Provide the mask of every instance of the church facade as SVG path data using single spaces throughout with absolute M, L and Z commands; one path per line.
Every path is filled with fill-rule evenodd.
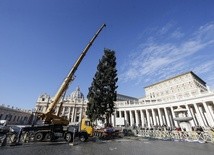
M 71 125 L 72 124 L 78 124 L 81 120 L 83 114 L 85 114 L 86 109 L 87 105 L 87 101 L 84 98 L 84 96 L 79 87 L 69 95 L 64 98 L 63 101 L 62 107 L 60 112 L 60 116 L 62 116 L 68 119 Z M 36 112 L 45 112 L 48 106 L 51 102 L 52 97 L 50 95 L 46 94 L 42 94 L 37 100 L 36 105 Z M 53 113 L 57 114 L 58 113 L 60 108 L 60 105 L 59 102 L 55 109 L 55 112 Z

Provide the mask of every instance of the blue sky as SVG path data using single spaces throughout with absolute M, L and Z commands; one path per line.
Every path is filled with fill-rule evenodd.
M 76 78 L 71 84 L 67 94 L 70 94 L 78 85 L 86 97 L 99 61 L 102 57 L 104 48 L 108 48 L 116 51 L 118 75 L 119 79 L 118 84 L 118 93 L 135 97 L 140 97 L 144 96 L 144 87 L 154 83 L 165 79 L 191 70 L 204 80 L 212 88 L 214 88 L 214 74 L 213 70 L 214 66 L 214 8 L 214 2 L 210 0 L 201 1 L 197 0 L 120 0 L 115 1 L 111 0 L 35 0 L 0 0 L 0 104 L 10 105 L 16 107 L 30 109 L 34 108 L 37 99 L 43 92 L 54 96 L 60 85 L 79 55 L 97 30 L 104 22 L 108 25 L 100 34 L 80 65 L 76 73 Z

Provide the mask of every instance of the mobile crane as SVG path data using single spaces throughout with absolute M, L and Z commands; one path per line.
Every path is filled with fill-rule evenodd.
M 78 67 L 89 49 L 99 34 L 105 26 L 107 25 L 103 24 L 90 41 L 84 49 L 74 64 L 67 76 L 64 80 L 54 97 L 52 101 L 47 108 L 47 110 L 43 113 L 36 113 L 37 117 L 43 121 L 43 125 L 33 125 L 29 127 L 24 127 L 22 128 L 22 132 L 26 134 L 30 134 L 34 139 L 34 141 L 51 140 L 58 139 L 56 138 L 62 137 L 67 141 L 69 142 L 73 140 L 74 134 L 79 137 L 81 141 L 84 141 L 88 139 L 88 134 L 85 130 L 81 130 L 80 126 L 79 130 L 70 125 L 69 126 L 69 121 L 63 117 L 59 116 L 59 112 L 58 114 L 53 113 L 55 108 L 58 103 L 62 104 L 62 102 L 60 103 L 68 88 L 70 83 L 74 80 L 74 75 Z

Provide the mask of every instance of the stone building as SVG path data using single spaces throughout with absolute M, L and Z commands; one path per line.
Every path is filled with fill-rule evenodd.
M 214 127 L 214 93 L 208 89 L 205 82 L 195 74 L 192 72 L 188 72 L 145 87 L 145 97 L 138 99 L 138 101 L 134 100 L 131 98 L 125 101 L 115 101 L 117 108 L 114 117 L 124 117 L 126 124 L 131 126 L 135 125 L 141 127 L 148 127 L 167 126 L 172 128 L 176 127 L 180 127 L 178 122 L 174 120 L 177 116 L 176 115 L 175 110 L 180 107 L 187 110 L 187 116 L 193 118 L 190 122 L 192 127 L 198 126 L 207 127 Z M 112 118 L 112 119 L 115 124 L 115 118 Z
M 12 125 L 23 125 L 30 124 L 32 120 L 32 111 L 28 110 L 21 109 L 8 106 L 6 106 L 3 104 L 1 105 L 0 106 L 0 120 L 7 120 L 7 124 Z
M 85 113 L 87 105 L 87 102 L 84 98 L 84 96 L 79 87 L 76 90 L 69 95 L 64 97 L 62 107 L 60 112 L 60 116 L 66 117 L 69 120 L 70 124 L 76 124 L 80 122 L 82 120 L 80 119 Z M 45 112 L 48 106 L 51 102 L 52 97 L 51 96 L 46 94 L 42 94 L 38 99 L 36 103 L 36 112 Z M 58 114 L 60 105 L 59 102 L 55 109 L 55 114 Z

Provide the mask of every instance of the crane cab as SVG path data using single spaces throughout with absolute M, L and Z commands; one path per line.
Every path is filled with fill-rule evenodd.
M 89 136 L 93 136 L 93 128 L 92 124 L 90 120 L 86 118 L 83 118 L 81 124 L 81 131 L 86 131 Z

